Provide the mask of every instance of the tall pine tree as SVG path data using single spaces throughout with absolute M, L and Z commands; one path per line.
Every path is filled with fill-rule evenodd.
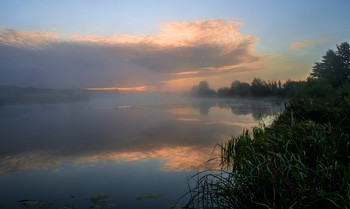
M 335 87 L 338 87 L 346 82 L 350 81 L 350 48 L 348 43 L 344 42 L 337 46 L 337 51 L 328 50 L 324 56 L 321 62 L 316 62 L 313 68 L 313 72 L 311 74 L 312 77 L 319 78 L 323 78 L 327 80 L 331 84 Z

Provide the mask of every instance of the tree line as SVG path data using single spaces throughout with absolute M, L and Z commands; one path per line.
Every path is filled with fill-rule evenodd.
M 337 50 L 336 51 L 329 49 L 323 57 L 322 62 L 316 62 L 310 75 L 305 81 L 294 81 L 290 79 L 282 83 L 280 80 L 276 81 L 265 81 L 258 77 L 253 79 L 252 83 L 242 82 L 237 80 L 232 82 L 230 87 L 224 87 L 220 88 L 216 91 L 210 88 L 207 81 L 202 81 L 188 92 L 188 95 L 196 97 L 262 97 L 277 96 L 286 97 L 303 96 L 324 97 L 332 95 L 337 91 L 346 91 L 346 89 L 350 89 L 350 48 L 348 43 L 344 42 L 336 46 Z
M 242 82 L 238 80 L 232 82 L 230 87 L 224 87 L 220 88 L 216 91 L 210 88 L 207 81 L 202 81 L 197 85 L 192 87 L 191 91 L 188 93 L 190 96 L 201 97 L 244 97 L 242 98 L 249 97 L 257 97 L 280 96 L 289 96 L 293 94 L 296 90 L 305 85 L 306 81 L 293 81 L 290 79 L 283 83 L 280 80 L 276 81 L 265 81 L 258 77 L 253 79 L 252 83 Z

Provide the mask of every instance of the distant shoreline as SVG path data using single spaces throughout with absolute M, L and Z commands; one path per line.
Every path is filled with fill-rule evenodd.
M 28 104 L 42 104 L 53 103 L 72 102 L 76 102 L 85 101 L 89 100 L 89 96 L 87 92 L 83 90 L 77 89 L 58 89 L 38 88 L 28 87 L 6 86 L 0 86 L 0 105 Z

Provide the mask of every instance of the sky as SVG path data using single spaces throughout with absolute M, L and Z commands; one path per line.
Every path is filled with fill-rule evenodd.
M 350 0 L 327 1 L 321 0 L 268 1 L 254 0 L 221 0 L 211 1 L 207 0 L 147 1 L 128 0 L 124 1 L 100 0 L 58 0 L 54 1 L 36 0 L 0 0 L 0 85 L 9 85 L 54 88 L 72 88 L 111 89 L 147 91 L 186 91 L 203 80 L 207 80 L 211 88 L 217 89 L 224 86 L 229 86 L 235 80 L 250 82 L 257 76 L 265 80 L 303 80 L 309 75 L 315 62 L 320 61 L 328 49 L 335 49 L 336 45 L 350 40 L 350 15 L 348 11 Z

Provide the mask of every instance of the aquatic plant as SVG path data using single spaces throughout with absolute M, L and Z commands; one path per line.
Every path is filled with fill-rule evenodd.
M 157 199 L 161 197 L 161 194 L 152 194 L 148 195 L 141 195 L 136 198 L 138 200 L 153 199 Z
M 286 106 L 286 110 L 278 117 L 269 128 L 262 125 L 256 127 L 251 131 L 246 130 L 240 135 L 232 138 L 218 146 L 221 152 L 220 158 L 222 170 L 218 171 L 202 172 L 192 176 L 189 180 L 194 182 L 186 196 L 189 200 L 184 208 L 321 208 L 350 208 L 350 118 L 346 117 L 350 112 L 350 98 L 336 96 L 331 99 L 300 98 L 292 101 Z
M 21 200 L 17 202 L 19 203 L 17 204 L 19 204 L 25 207 L 26 208 L 38 208 L 42 209 L 49 208 L 53 206 L 53 204 L 49 203 L 41 203 L 41 201 L 37 200 Z
M 93 205 L 89 208 L 92 209 L 101 209 L 110 208 L 114 208 L 117 206 L 114 204 L 108 204 L 106 205 L 107 200 L 109 196 L 110 195 L 104 194 L 100 194 L 95 197 L 87 198 L 92 204 Z M 19 203 L 18 204 L 26 208 L 37 208 L 41 209 L 50 208 L 54 206 L 52 203 L 43 203 L 39 200 L 21 200 L 17 202 Z M 70 204 L 63 204 L 65 205 L 59 209 L 76 209 L 76 208 L 73 204 L 69 205 Z M 4 209 L 4 207 L 0 205 L 0 209 Z M 74 197 L 76 196 L 71 196 L 72 199 L 76 198 Z

